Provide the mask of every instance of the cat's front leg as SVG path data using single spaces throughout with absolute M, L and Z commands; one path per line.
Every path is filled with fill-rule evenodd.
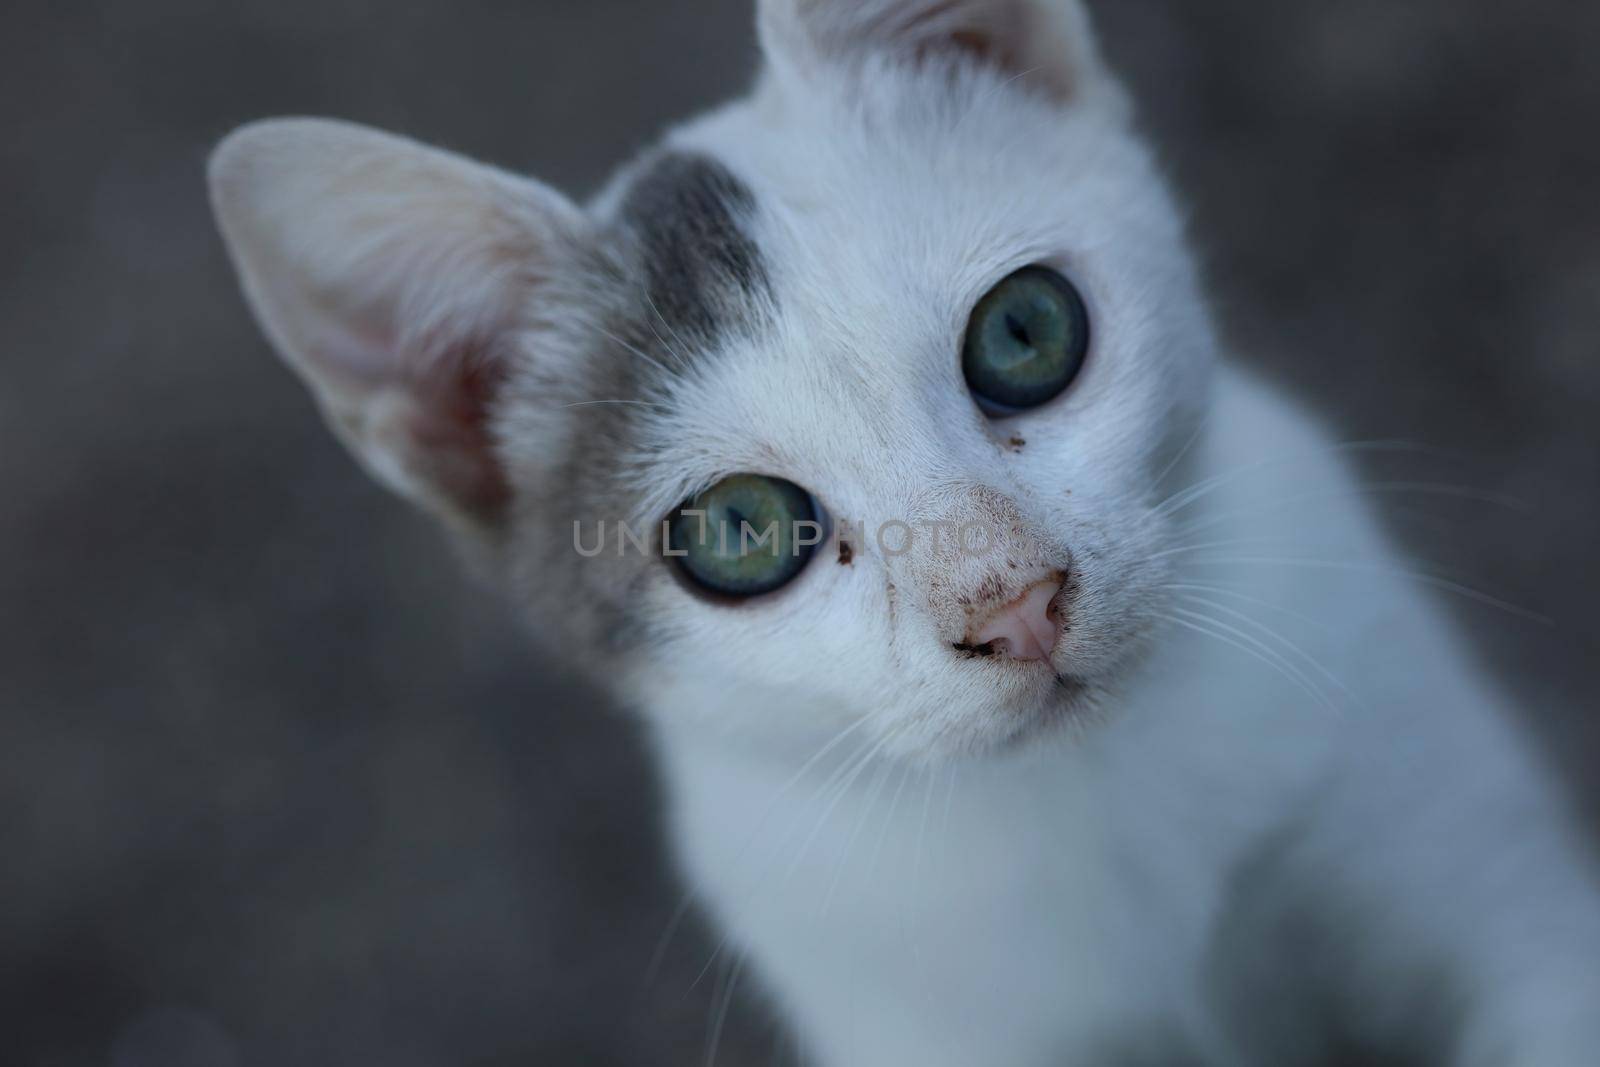
M 1583 1067 L 1600 1064 L 1600 883 L 1589 844 L 1532 761 L 1519 756 L 1516 739 L 1468 721 L 1454 740 L 1436 739 L 1430 751 L 1401 744 L 1366 762 L 1337 790 L 1309 850 L 1307 891 L 1324 903 L 1350 1028 L 1384 1046 L 1420 1048 L 1429 1062 L 1461 1067 Z
M 1054 1067 L 1055 1061 L 1047 1058 L 1020 1032 L 995 1028 L 961 1010 L 961 1005 L 932 1005 L 859 980 L 856 974 L 842 972 L 781 997 L 804 1050 L 807 1067 L 973 1067 L 976 1063 L 1004 1067 Z M 911 983 L 901 982 L 901 992 L 911 988 Z
M 1561 892 L 1537 894 L 1528 910 L 1546 909 L 1536 921 L 1529 921 L 1521 943 L 1486 945 L 1473 955 L 1469 984 L 1473 989 L 1466 1002 L 1451 1061 L 1453 1067 L 1580 1067 L 1600 1064 L 1600 936 L 1595 933 L 1595 899 L 1580 900 Z
M 1462 845 L 1461 856 L 1441 863 L 1437 907 L 1444 958 L 1454 961 L 1461 1006 L 1460 1019 L 1450 1044 L 1453 1067 L 1582 1067 L 1600 1064 L 1600 890 L 1584 844 L 1559 824 L 1560 815 L 1541 804 L 1526 809 L 1531 824 L 1519 830 L 1509 825 Z

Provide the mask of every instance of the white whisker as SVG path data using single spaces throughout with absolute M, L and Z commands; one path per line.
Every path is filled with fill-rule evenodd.
M 1218 621 L 1185 609 L 1172 609 L 1190 617 L 1186 618 L 1160 613 L 1156 614 L 1164 620 L 1210 637 L 1248 654 L 1273 668 L 1323 706 L 1336 713 L 1338 709 L 1295 668 L 1281 656 L 1258 641 L 1245 635 L 1245 639 L 1230 636 Z
M 1220 557 L 1191 561 L 1199 565 L 1269 565 L 1300 566 L 1309 569 L 1323 569 L 1344 570 L 1405 578 L 1449 592 L 1527 620 L 1545 625 L 1553 625 L 1553 620 L 1539 613 L 1526 609 L 1450 579 L 1413 569 L 1363 561 L 1348 561 L 1309 559 L 1290 557 Z
M 1393 481 L 1379 482 L 1347 489 L 1290 495 L 1271 502 L 1204 517 L 1184 527 L 1185 533 L 1192 533 L 1238 518 L 1269 512 L 1297 504 L 1369 496 L 1394 495 L 1432 495 L 1488 504 L 1526 513 L 1530 510 L 1526 502 L 1511 496 L 1473 487 L 1443 483 Z
M 1289 638 L 1256 619 L 1238 610 L 1204 597 L 1184 593 L 1186 599 L 1238 620 L 1279 643 L 1288 652 L 1294 654 L 1316 671 L 1341 693 L 1352 701 L 1358 700 L 1347 686 L 1318 660 Z
M 870 720 L 862 718 L 846 726 L 823 745 L 776 791 L 763 810 L 754 827 L 736 851 L 732 863 L 739 863 L 761 832 L 783 798 L 800 783 L 813 767 L 858 730 L 864 727 Z M 672 938 L 692 907 L 702 887 L 697 883 L 684 893 L 653 953 L 646 971 L 645 984 L 650 985 L 657 976 Z
M 595 326 L 595 330 L 665 375 L 671 375 L 671 371 L 657 359 L 641 350 L 628 341 L 611 333 L 603 328 Z
M 743 972 L 746 960 L 744 955 L 740 954 L 731 967 L 725 981 L 725 988 L 721 991 L 720 1002 L 714 996 L 713 1001 L 716 1006 L 707 1052 L 706 1067 L 714 1067 L 720 1046 L 721 1039 L 734 998 L 737 984 Z
M 858 836 L 865 827 L 876 805 L 882 790 L 888 780 L 893 764 L 885 761 L 879 768 L 869 791 L 860 817 L 846 841 L 842 854 L 837 864 L 824 899 L 821 913 L 824 921 L 830 910 L 831 904 Z
M 1204 413 L 1195 428 L 1186 441 L 1173 458 L 1151 482 L 1152 487 L 1159 487 L 1165 480 L 1179 465 L 1202 436 L 1205 430 L 1209 427 L 1213 409 L 1209 407 Z
M 924 853 L 926 832 L 932 803 L 935 779 L 933 769 L 930 767 L 925 770 L 926 782 L 922 811 L 917 833 L 913 864 L 913 884 L 921 885 L 924 881 Z M 911 939 L 912 957 L 917 963 L 919 972 L 926 976 L 921 942 L 915 939 Z M 926 1000 L 929 996 L 931 991 L 924 981 L 923 995 Z
M 829 793 L 836 783 L 855 768 L 865 765 L 896 734 L 892 732 L 875 741 L 869 738 L 840 763 L 813 795 L 819 800 Z M 723 932 L 707 961 L 687 987 L 691 992 L 705 977 L 727 946 L 731 934 Z M 775 869 L 769 867 L 748 889 L 745 895 L 747 903 L 764 885 Z M 807 840 L 807 847 L 833 807 L 831 803 L 818 820 Z M 804 847 L 785 873 L 784 882 L 792 875 L 805 851 Z M 831 747 L 841 739 L 837 738 L 826 747 Z M 864 718 L 857 724 L 872 721 Z M 815 756 L 808 763 L 813 762 L 819 757 Z M 795 829 L 795 824 L 791 824 L 790 830 Z
M 1218 541 L 1184 544 L 1150 554 L 1144 557 L 1147 562 L 1212 549 L 1280 544 L 1284 538 L 1264 537 L 1249 537 L 1231 538 Z
M 1163 583 L 1162 588 L 1172 590 L 1186 592 L 1200 592 L 1226 596 L 1280 613 L 1287 617 L 1325 631 L 1329 629 L 1328 625 L 1308 615 L 1258 597 L 1243 593 L 1222 585 L 1192 582 Z
M 900 797 L 910 777 L 911 764 L 905 764 L 903 768 L 896 788 L 892 796 L 889 808 L 875 844 L 873 854 L 868 873 L 870 878 L 876 872 L 888 832 L 898 808 Z
M 671 324 L 659 310 L 652 297 L 647 291 L 643 294 L 651 311 L 684 350 L 690 347 L 686 345 Z M 653 324 L 647 323 L 657 340 L 676 360 L 680 368 L 686 368 L 690 365 L 684 351 L 673 349 L 658 332 Z
M 1295 462 L 1302 462 L 1328 454 L 1358 451 L 1428 451 L 1427 447 L 1411 442 L 1395 440 L 1369 440 L 1340 443 L 1292 455 L 1262 459 L 1212 476 L 1172 494 L 1152 510 L 1158 516 L 1172 515 L 1215 491 L 1245 475 L 1276 465 Z
M 601 405 L 617 405 L 640 406 L 660 409 L 661 405 L 652 402 L 626 399 L 597 399 L 560 405 L 564 409 Z
M 888 732 L 863 755 L 856 759 L 853 766 L 834 789 L 821 814 L 788 868 L 784 879 L 790 878 L 803 861 L 810 847 L 838 804 L 849 791 L 861 773 L 882 751 L 897 736 L 897 732 Z

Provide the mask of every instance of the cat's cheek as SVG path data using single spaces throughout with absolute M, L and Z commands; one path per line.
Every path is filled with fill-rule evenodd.
M 656 671 L 692 677 L 697 684 L 726 684 L 755 689 L 786 686 L 807 699 L 829 698 L 836 704 L 858 695 L 875 670 L 881 670 L 880 650 L 885 636 L 867 621 L 883 606 L 873 602 L 868 568 L 838 565 L 833 546 L 824 543 L 792 583 L 772 592 L 741 600 L 705 594 L 676 573 L 672 560 L 659 559 L 640 600 L 659 636 L 647 653 Z

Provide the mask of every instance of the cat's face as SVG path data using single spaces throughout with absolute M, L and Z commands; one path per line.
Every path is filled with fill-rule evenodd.
M 285 226 L 269 189 L 302 180 L 225 147 L 213 172 L 220 214 L 258 311 L 287 357 L 311 379 L 335 423 L 376 473 L 469 530 L 556 640 L 658 715 L 713 717 L 719 726 L 756 731 L 837 730 L 864 719 L 887 753 L 920 754 L 990 749 L 1081 714 L 1125 671 L 1156 611 L 1167 527 L 1159 517 L 1157 476 L 1195 430 L 1213 345 L 1174 213 L 1073 4 L 1053 0 L 954 3 L 774 0 L 761 10 L 768 65 L 752 97 L 678 130 L 620 175 L 586 213 L 501 174 L 431 172 L 468 165 L 445 156 L 411 162 L 428 180 L 385 207 L 450 214 L 406 265 L 406 237 L 363 234 L 352 250 L 257 249 L 257 232 Z M 685 541 L 685 501 L 719 518 L 777 519 L 816 548 Z M 329 277 L 359 328 L 286 324 Z M 320 201 L 385 171 L 397 141 L 363 142 L 375 158 L 314 182 Z M 397 272 L 386 294 L 341 274 Z M 440 270 L 481 276 L 448 296 Z M 397 381 L 381 381 L 383 354 L 394 349 Z

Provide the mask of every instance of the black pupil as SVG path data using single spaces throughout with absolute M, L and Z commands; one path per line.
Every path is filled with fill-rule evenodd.
M 1014 315 L 1007 313 L 1005 318 L 1006 325 L 1012 337 L 1022 345 L 1031 346 L 1031 341 L 1027 329 Z

